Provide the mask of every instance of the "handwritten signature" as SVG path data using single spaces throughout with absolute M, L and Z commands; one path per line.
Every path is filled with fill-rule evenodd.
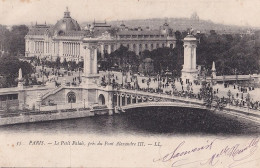
M 250 157 L 254 155 L 258 147 L 259 137 L 257 137 L 252 139 L 246 144 L 237 144 L 227 145 L 223 148 L 215 152 L 213 148 L 217 146 L 217 141 L 222 141 L 226 139 L 223 139 L 217 138 L 210 141 L 206 141 L 206 144 L 198 147 L 195 147 L 189 150 L 182 150 L 182 148 L 186 146 L 185 145 L 186 141 L 184 141 L 180 142 L 176 148 L 171 152 L 166 154 L 159 158 L 155 159 L 153 159 L 153 162 L 170 162 L 172 167 L 177 167 L 186 166 L 192 164 L 198 164 L 202 166 L 205 165 L 215 166 L 218 164 L 223 164 L 222 160 L 228 158 L 232 159 L 230 164 L 226 165 L 230 168 L 250 162 L 260 159 L 260 158 L 252 160 L 249 160 Z M 193 155 L 197 153 L 206 152 L 210 152 L 214 154 L 207 155 L 208 157 L 197 160 L 190 161 L 190 160 L 184 157 L 185 156 Z

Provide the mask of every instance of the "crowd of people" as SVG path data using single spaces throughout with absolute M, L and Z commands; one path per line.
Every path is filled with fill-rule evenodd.
M 120 77 L 114 74 L 110 74 L 110 76 L 106 75 L 103 75 L 101 85 L 105 86 L 108 85 L 112 85 L 114 89 L 122 89 L 122 88 L 126 89 L 137 90 L 146 92 L 155 93 L 185 97 L 193 98 L 203 100 L 206 106 L 219 108 L 220 109 L 228 105 L 240 107 L 246 107 L 250 109 L 260 109 L 260 101 L 254 101 L 250 97 L 249 91 L 252 91 L 256 88 L 250 87 L 239 86 L 234 84 L 233 88 L 242 93 L 242 97 L 240 98 L 238 93 L 236 94 L 231 91 L 227 92 L 226 96 L 220 96 L 219 93 L 220 88 L 215 88 L 211 82 L 202 81 L 204 82 L 194 81 L 192 82 L 188 80 L 184 80 L 181 78 L 175 78 L 171 79 L 171 78 L 165 76 L 145 77 L 141 78 L 140 76 Z M 222 88 L 229 88 L 231 84 L 224 83 Z M 194 85 L 200 88 L 198 91 L 194 92 L 193 85 Z M 175 86 L 177 85 L 181 86 L 179 89 Z M 120 81 L 117 79 L 123 79 Z

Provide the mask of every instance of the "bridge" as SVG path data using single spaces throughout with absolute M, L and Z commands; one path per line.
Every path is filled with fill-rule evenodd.
M 50 81 L 44 86 L 39 86 L 27 87 L 23 86 L 22 76 L 22 72 L 19 70 L 19 79 L 18 86 L 15 88 L 0 89 L 0 96 L 9 98 L 12 97 L 17 105 L 19 111 L 28 111 L 32 110 L 37 111 L 65 111 L 78 112 L 83 110 L 90 109 L 89 112 L 96 114 L 108 114 L 112 115 L 116 113 L 124 112 L 129 109 L 144 107 L 164 106 L 171 107 L 181 107 L 202 109 L 232 111 L 245 117 L 250 119 L 259 121 L 259 107 L 254 109 L 244 108 L 232 106 L 233 108 L 221 106 L 217 103 L 208 103 L 206 98 L 201 98 L 198 93 L 183 89 L 178 91 L 175 87 L 175 92 L 158 91 L 154 92 L 137 89 L 111 86 L 113 85 L 109 82 L 105 85 L 101 85 L 101 76 L 98 72 L 97 67 L 97 53 L 98 39 L 93 38 L 86 43 L 84 43 L 84 72 L 82 76 L 82 83 L 77 86 L 67 86 L 65 81 L 59 87 L 55 87 L 55 81 Z M 189 34 L 184 40 L 184 68 L 182 71 L 182 79 L 187 81 L 193 82 L 197 78 L 196 59 L 196 38 Z M 245 79 L 252 78 L 249 76 L 244 76 Z M 64 118 L 69 118 L 69 114 Z M 191 85 L 189 84 L 184 86 L 187 87 Z M 231 79 L 235 77 L 227 77 Z M 200 85 L 196 86 L 193 87 L 200 87 Z
M 145 107 L 163 106 L 182 107 L 193 108 L 206 109 L 205 103 L 201 100 L 193 98 L 187 98 L 170 95 L 159 93 L 153 93 L 135 90 L 119 89 L 121 90 L 115 91 L 114 90 L 113 98 L 114 106 L 116 113 L 120 110 L 124 112 L 125 110 L 134 108 Z

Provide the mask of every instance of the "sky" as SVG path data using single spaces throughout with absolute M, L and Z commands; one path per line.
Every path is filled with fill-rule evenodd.
M 38 24 L 42 24 L 46 21 L 49 24 L 54 24 L 63 17 L 63 13 L 68 5 L 71 16 L 80 23 L 88 21 L 87 22 L 95 20 L 102 21 L 138 19 L 161 18 L 171 18 L 190 17 L 192 13 L 196 12 L 201 19 L 206 20 L 210 20 L 217 23 L 246 26 L 260 27 L 260 0 L 0 0 L 0 24 L 8 25 L 19 24 L 29 24 L 37 22 Z

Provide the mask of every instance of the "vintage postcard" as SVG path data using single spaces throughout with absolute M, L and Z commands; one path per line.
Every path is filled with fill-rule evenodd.
M 255 0 L 0 0 L 0 167 L 60 167 L 113 168 L 145 167 L 168 168 L 172 167 L 185 168 L 260 168 L 260 162 L 260 47 L 260 0 Z

